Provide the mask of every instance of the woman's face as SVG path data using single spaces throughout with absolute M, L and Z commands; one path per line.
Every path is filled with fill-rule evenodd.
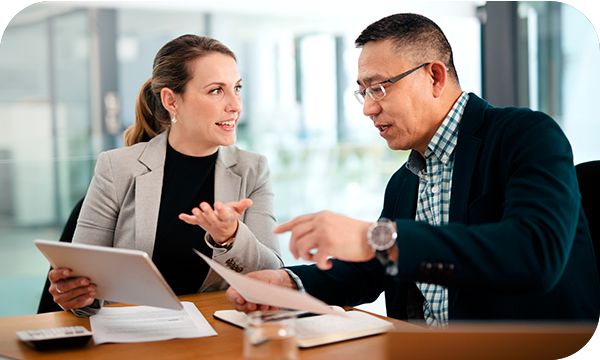
M 189 70 L 192 77 L 186 85 L 183 94 L 175 94 L 175 105 L 177 122 L 171 126 L 171 132 L 179 139 L 184 139 L 187 144 L 191 141 L 208 149 L 217 147 L 221 145 L 230 145 L 236 142 L 236 129 L 242 108 L 240 93 L 242 85 L 236 62 L 233 58 L 227 55 L 215 52 L 201 57 L 189 63 Z

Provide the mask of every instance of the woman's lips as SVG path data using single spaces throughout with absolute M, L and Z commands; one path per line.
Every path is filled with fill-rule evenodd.
M 217 122 L 216 125 L 225 130 L 230 131 L 234 129 L 235 129 L 237 123 L 237 119 L 232 119 L 230 120 L 223 121 L 221 122 Z

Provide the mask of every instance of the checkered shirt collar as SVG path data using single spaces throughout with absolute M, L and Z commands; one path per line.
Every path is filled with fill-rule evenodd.
M 469 97 L 468 93 L 462 91 L 462 93 L 444 119 L 429 143 L 425 152 L 425 158 L 419 154 L 416 150 L 412 150 L 406 165 L 408 169 L 416 175 L 420 175 L 425 171 L 426 165 L 425 160 L 434 154 L 445 166 L 449 161 L 457 142 L 458 134 L 458 127 Z

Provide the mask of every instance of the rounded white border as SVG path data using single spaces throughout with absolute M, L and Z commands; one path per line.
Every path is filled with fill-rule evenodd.
M 2 2 L 0 13 L 0 36 L 4 35 L 4 31 L 14 16 L 27 7 L 37 2 L 33 0 L 9 0 Z M 595 28 L 597 37 L 600 26 L 600 7 L 596 0 L 567 0 L 562 2 L 573 7 L 585 15 Z M 596 331 L 592 338 L 584 348 L 572 355 L 567 359 L 583 359 L 600 358 L 600 336 L 599 331 Z M 308 1 L 313 6 L 317 6 L 316 2 Z M 233 7 L 236 1 L 228 1 Z M 256 5 L 262 2 L 254 0 Z M 243 3 L 244 0 L 237 0 Z M 600 42 L 599 44 L 599 52 L 600 50 Z M 363 1 L 360 3 L 364 5 Z M 450 0 L 445 1 L 452 2 Z

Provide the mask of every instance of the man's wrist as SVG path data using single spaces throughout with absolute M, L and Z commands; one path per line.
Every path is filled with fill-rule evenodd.
M 396 244 L 397 238 L 397 231 L 396 224 L 394 221 L 384 218 L 380 218 L 378 221 L 372 224 L 368 231 L 368 243 L 374 251 L 376 257 L 384 267 L 387 275 L 394 276 L 398 275 L 398 249 Z
M 283 270 L 286 274 L 286 275 L 281 274 L 286 278 L 284 286 L 292 289 L 302 291 L 300 292 L 305 292 L 305 289 L 301 280 L 293 271 L 287 268 L 282 268 L 279 270 Z

